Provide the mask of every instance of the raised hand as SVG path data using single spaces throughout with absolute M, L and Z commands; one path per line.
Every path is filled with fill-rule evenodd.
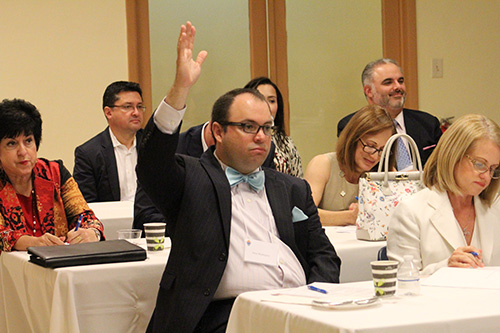
M 178 40 L 177 49 L 176 74 L 175 80 L 173 85 L 166 97 L 165 102 L 176 109 L 180 109 L 184 108 L 189 90 L 197 81 L 201 74 L 201 67 L 207 56 L 207 52 L 203 50 L 197 56 L 196 60 L 193 59 L 193 52 L 196 30 L 189 20 L 186 25 L 182 25 Z

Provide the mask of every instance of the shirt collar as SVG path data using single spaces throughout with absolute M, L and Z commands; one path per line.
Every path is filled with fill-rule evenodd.
M 396 120 L 399 125 L 404 133 L 406 132 L 405 127 L 403 112 L 404 111 L 401 111 L 394 120 Z
M 202 126 L 201 135 L 201 139 L 203 151 L 206 151 L 208 148 L 208 146 L 205 139 L 204 134 L 204 132 L 207 125 L 208 127 L 209 122 L 208 121 Z
M 126 149 L 126 146 L 120 142 L 119 141 L 116 137 L 110 127 L 109 130 L 109 131 L 112 143 L 114 148 L 121 146 L 125 147 Z M 130 149 L 132 149 L 136 147 L 136 138 L 134 135 L 134 141 Z

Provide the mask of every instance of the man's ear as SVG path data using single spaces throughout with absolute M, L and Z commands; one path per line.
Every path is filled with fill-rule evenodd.
M 212 122 L 212 126 L 211 128 L 213 136 L 215 139 L 215 141 L 220 143 L 222 141 L 222 137 L 224 132 L 224 129 L 222 125 L 217 122 Z
M 112 116 L 112 109 L 110 107 L 106 106 L 105 106 L 103 110 L 105 117 L 109 120 Z
M 364 85 L 363 88 L 365 96 L 370 99 L 373 98 L 372 87 L 369 85 Z

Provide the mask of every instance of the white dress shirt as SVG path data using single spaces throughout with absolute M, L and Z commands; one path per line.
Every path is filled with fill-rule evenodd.
M 120 143 L 109 127 L 110 135 L 114 150 L 118 174 L 120 190 L 120 201 L 134 201 L 137 184 L 137 179 L 135 169 L 137 161 L 136 137 L 132 145 L 129 150 L 124 144 Z
M 203 126 L 201 132 L 201 139 L 203 150 L 204 151 L 206 151 L 208 148 L 208 146 L 205 139 L 204 134 L 204 133 L 206 126 L 208 126 L 210 122 L 206 122 Z

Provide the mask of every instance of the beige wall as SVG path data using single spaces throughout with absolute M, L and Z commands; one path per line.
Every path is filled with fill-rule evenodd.
M 479 113 L 484 114 L 500 124 L 500 113 L 495 97 L 500 89 L 500 69 L 498 65 L 500 53 L 500 21 L 498 17 L 500 10 L 500 0 L 417 0 L 417 34 L 419 81 L 419 96 L 420 108 L 434 114 L 439 117 L 459 116 L 469 113 Z M 431 78 L 431 66 L 433 58 L 443 58 L 444 78 Z
M 111 81 L 128 79 L 126 37 L 125 0 L 46 0 L 40 1 L 18 0 L 2 0 L 0 4 L 0 46 L 0 98 L 24 98 L 34 103 L 42 111 L 44 135 L 39 155 L 52 159 L 61 158 L 72 171 L 74 148 L 107 126 L 101 110 L 102 92 Z M 291 134 L 303 158 L 305 167 L 312 156 L 334 149 L 337 122 L 342 116 L 363 106 L 365 102 L 361 89 L 360 71 L 367 62 L 381 55 L 380 2 L 369 0 L 343 1 L 316 0 L 308 2 L 287 0 L 288 55 L 290 83 Z M 500 122 L 494 99 L 500 77 L 500 71 L 495 64 L 500 53 L 500 21 L 495 16 L 500 10 L 500 2 L 495 0 L 417 0 L 417 17 L 420 108 L 441 117 L 477 112 L 483 113 Z M 180 24 L 190 18 L 198 28 L 197 51 L 205 47 L 209 53 L 202 77 L 188 100 L 190 109 L 183 129 L 208 119 L 214 99 L 231 88 L 244 85 L 249 78 L 248 1 L 150 0 L 152 32 L 154 105 L 160 101 L 173 79 L 176 38 Z M 432 58 L 444 58 L 444 79 L 434 79 L 430 77 Z M 157 58 L 156 48 L 165 49 L 165 58 Z M 158 7 L 160 3 L 169 3 L 167 8 Z
M 113 81 L 128 79 L 125 4 L 124 0 L 45 0 L 41 1 L 23 0 L 1 0 L 0 5 L 0 20 L 1 24 L 0 37 L 0 98 L 21 98 L 32 102 L 41 111 L 43 122 L 42 142 L 38 156 L 53 159 L 63 159 L 67 168 L 72 172 L 74 161 L 74 148 L 104 129 L 107 123 L 102 113 L 102 95 L 106 86 Z
M 195 56 L 203 49 L 208 51 L 208 56 L 203 66 L 203 71 L 201 77 L 191 91 L 187 102 L 188 108 L 183 122 L 181 131 L 209 120 L 213 104 L 218 97 L 231 89 L 244 86 L 250 79 L 249 21 L 247 0 L 212 0 L 208 1 L 190 0 L 149 0 L 152 70 L 153 105 L 157 105 L 166 94 L 174 79 L 176 55 L 176 44 L 181 25 L 190 20 L 195 26 L 197 30 L 195 48 Z
M 343 116 L 360 108 L 366 103 L 362 90 L 360 76 L 365 63 L 382 56 L 381 2 L 370 0 L 342 1 L 315 0 L 311 2 L 299 1 L 286 1 L 287 21 L 291 124 L 291 135 L 297 145 L 305 166 L 314 155 L 332 150 L 336 141 L 336 124 Z M 197 26 L 196 53 L 205 48 L 209 54 L 203 68 L 203 74 L 190 95 L 183 130 L 209 119 L 212 105 L 216 98 L 229 89 L 243 86 L 250 78 L 249 56 L 248 3 L 242 0 L 209 1 L 209 9 L 200 5 L 199 1 L 176 0 L 172 1 L 150 0 L 150 17 L 153 91 L 153 105 L 159 102 L 164 96 L 174 77 L 175 45 L 180 25 L 189 19 Z M 208 9 L 213 15 L 206 15 Z
M 361 71 L 367 63 L 382 56 L 381 1 L 366 0 L 346 1 L 315 0 L 313 1 L 287 1 L 287 25 L 291 136 L 299 149 L 305 169 L 310 159 L 316 155 L 335 150 L 337 123 L 342 117 L 366 105 L 361 82 Z

